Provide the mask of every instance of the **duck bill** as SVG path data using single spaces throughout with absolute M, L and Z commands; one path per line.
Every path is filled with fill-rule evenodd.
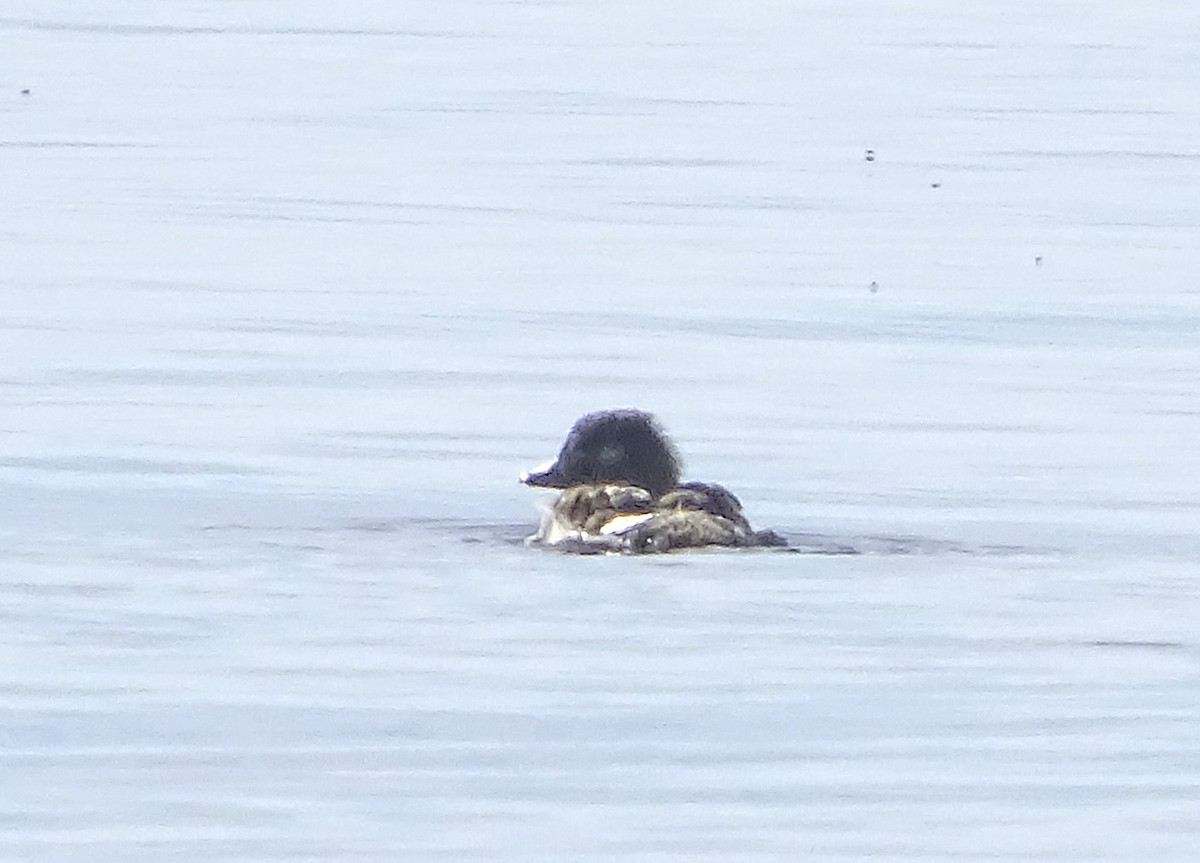
M 519 478 L 522 483 L 532 487 L 549 488 L 564 488 L 566 485 L 557 469 L 557 464 L 553 463 L 548 466 L 540 466 L 532 471 L 528 471 L 521 473 Z

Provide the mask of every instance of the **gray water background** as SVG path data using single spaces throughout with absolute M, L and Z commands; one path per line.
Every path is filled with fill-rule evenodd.
M 1200 16 L 1189 3 L 963 3 L 210 2 L 5 2 L 0 25 L 0 860 L 147 860 L 1189 860 L 1200 846 L 1200 620 L 1197 447 L 1200 386 Z M 731 485 L 757 526 L 780 529 L 804 552 L 578 559 L 525 548 L 542 497 L 515 484 L 517 472 L 549 456 L 579 413 L 624 404 L 656 410 L 687 457 L 687 476 Z

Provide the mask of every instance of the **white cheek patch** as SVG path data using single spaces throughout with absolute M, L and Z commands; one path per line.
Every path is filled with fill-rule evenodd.
M 653 513 L 641 513 L 615 516 L 603 525 L 600 530 L 601 535 L 619 535 L 647 521 L 653 517 Z
M 624 448 L 617 444 L 608 444 L 597 454 L 597 460 L 602 464 L 609 466 L 616 464 L 624 458 L 625 454 Z

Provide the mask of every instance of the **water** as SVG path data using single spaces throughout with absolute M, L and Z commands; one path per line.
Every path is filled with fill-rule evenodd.
M 791 4 L 379 3 L 11 3 L 0 16 L 0 540 L 0 860 L 793 860 L 1191 860 L 1200 835 L 1200 591 L 1195 587 L 1200 314 L 1194 49 L 1200 20 L 1186 5 L 1021 3 L 994 10 L 950 4 Z M 575 558 L 524 548 L 540 500 L 515 475 L 552 454 L 576 415 L 619 404 L 656 410 L 688 459 L 687 476 L 731 485 L 756 526 L 780 529 L 805 553 L 701 553 L 650 559 Z

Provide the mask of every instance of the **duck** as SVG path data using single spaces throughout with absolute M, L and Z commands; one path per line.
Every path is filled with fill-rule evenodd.
M 570 430 L 555 460 L 520 475 L 520 481 L 529 487 L 559 490 L 558 496 L 527 543 L 569 552 L 645 554 L 706 547 L 786 547 L 787 541 L 773 530 L 754 531 L 743 513 L 741 501 L 722 484 L 699 482 L 681 482 L 682 460 L 677 449 L 653 413 L 625 407 L 591 412 L 578 419 Z

